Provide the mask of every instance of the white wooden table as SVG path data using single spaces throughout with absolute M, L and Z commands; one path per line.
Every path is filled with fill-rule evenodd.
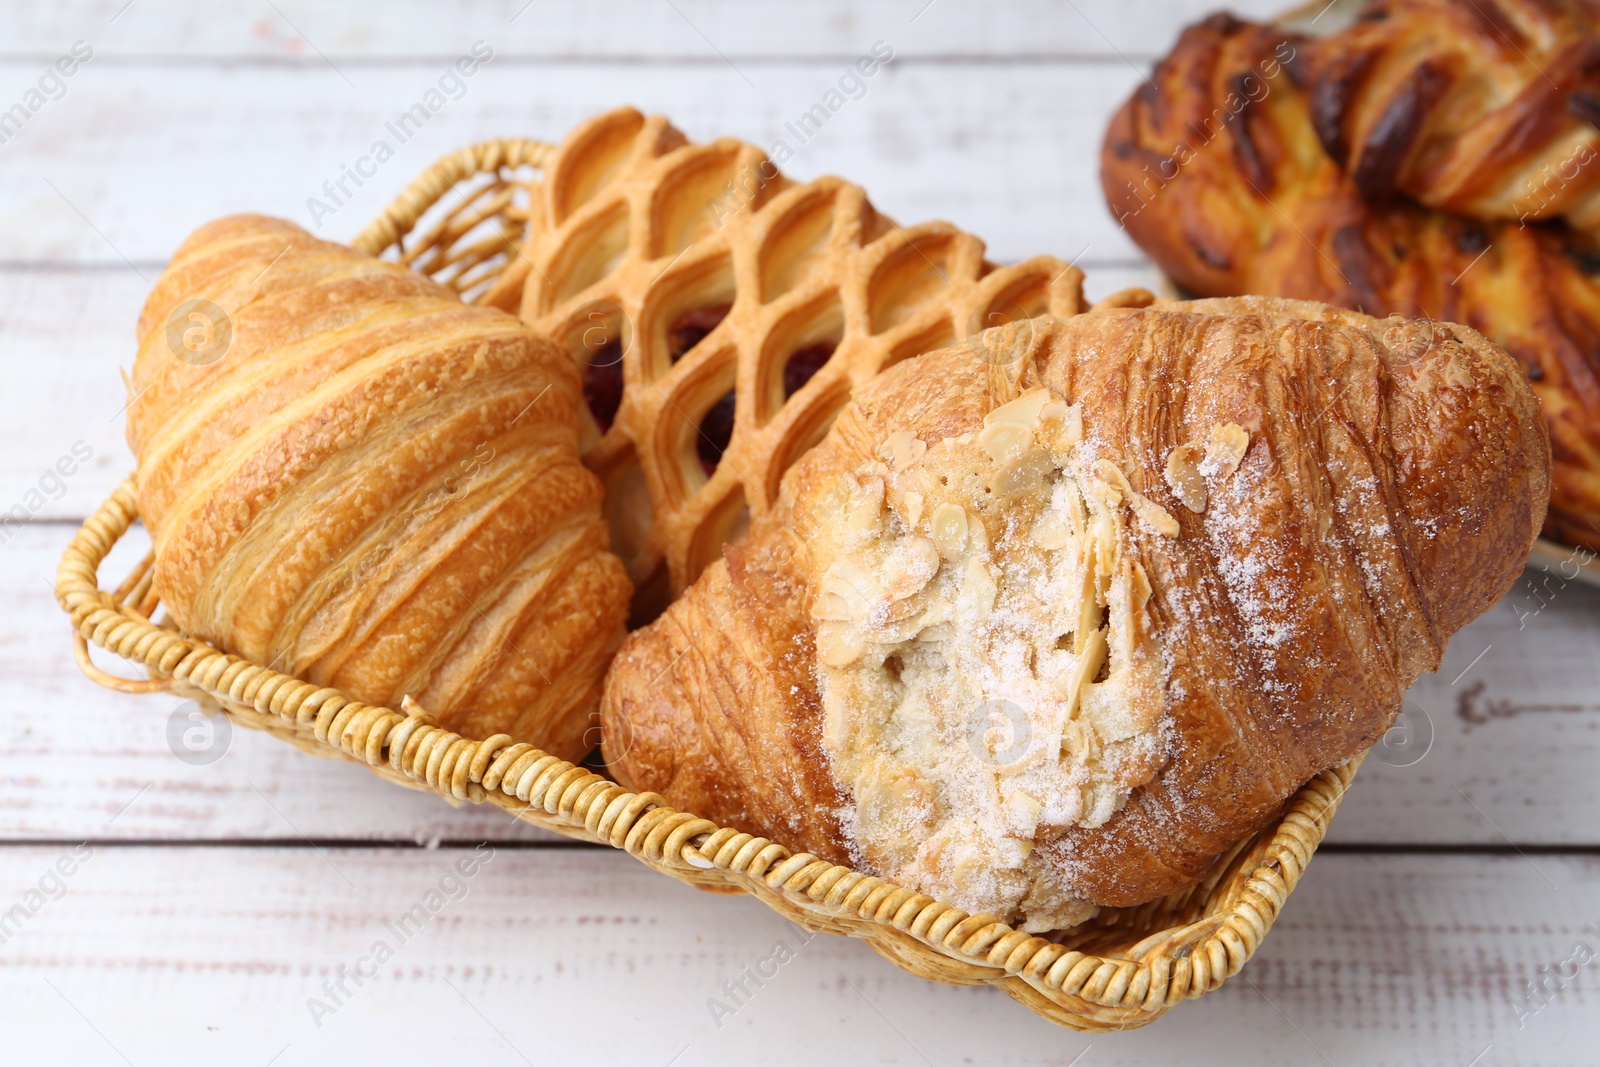
M 0 535 L 0 910 L 21 918 L 0 929 L 0 1060 L 6 1063 L 254 1064 L 455 1062 L 1053 1064 L 1580 1064 L 1600 1061 L 1600 967 L 1580 963 L 1600 947 L 1600 591 L 1572 586 L 1520 591 L 1454 640 L 1442 669 L 1411 694 L 1413 734 L 1366 763 L 1323 851 L 1256 959 L 1221 991 L 1138 1032 L 1093 1038 L 1050 1027 L 993 990 L 945 988 L 900 973 L 858 942 L 819 935 L 734 1013 L 724 984 L 798 932 L 755 901 L 706 895 L 655 875 L 620 853 L 558 841 L 484 811 L 461 810 L 242 730 L 207 765 L 177 759 L 167 737 L 176 699 L 106 694 L 79 676 L 49 583 L 71 529 L 130 469 L 120 415 L 136 310 L 171 250 L 195 224 L 233 210 L 260 210 L 311 224 L 308 203 L 479 40 L 494 58 L 318 230 L 346 240 L 419 170 L 449 148 L 498 134 L 556 138 L 585 115 L 625 102 L 668 113 L 694 138 L 730 133 L 770 145 L 879 40 L 895 55 L 786 167 L 799 177 L 842 172 L 902 221 L 943 216 L 985 236 L 1001 261 L 1047 251 L 1080 261 L 1094 297 L 1155 276 L 1101 205 L 1097 180 L 1099 135 L 1110 114 L 1183 24 L 1206 13 L 1202 0 L 1025 0 L 981 6 L 950 0 L 812 0 L 758 5 L 728 0 L 468 0 L 329 5 L 300 0 L 119 0 L 50 6 L 9 0 L 0 11 L 0 110 L 11 107 L 80 40 L 93 52 L 0 148 L 0 511 L 21 503 L 31 520 Z M 391 925 L 433 890 L 444 903 L 402 941 Z M 93 456 L 66 479 L 45 473 L 76 448 Z M 397 953 L 376 970 L 362 961 L 382 939 Z M 451 874 L 472 855 L 483 856 L 470 879 Z

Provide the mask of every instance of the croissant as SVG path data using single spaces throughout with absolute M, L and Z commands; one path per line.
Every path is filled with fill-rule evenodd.
M 1600 167 L 1590 166 L 1600 149 L 1600 4 L 1581 0 L 1376 0 L 1344 31 L 1307 43 L 1311 112 L 1322 145 L 1365 197 L 1383 197 L 1398 190 L 1426 205 L 1485 219 L 1564 219 L 1590 233 L 1600 228 Z
M 468 306 L 422 275 L 310 236 L 290 222 L 240 215 L 204 225 L 184 242 L 154 287 L 139 319 L 126 434 L 137 459 L 137 506 L 155 544 L 153 587 L 180 628 L 249 659 L 375 704 L 394 704 L 409 694 L 448 728 L 482 738 L 502 731 L 574 760 L 594 746 L 592 716 L 605 666 L 622 637 L 630 586 L 619 560 L 609 552 L 599 483 L 577 457 L 579 382 L 569 356 L 504 312 Z
M 603 751 L 618 780 L 716 821 L 782 841 L 1036 931 L 1071 926 L 1102 906 L 1133 906 L 1190 885 L 1315 773 L 1352 758 L 1386 732 L 1417 674 L 1436 668 L 1449 638 L 1514 583 L 1545 513 L 1550 445 L 1535 400 L 1513 359 L 1469 328 L 1377 319 L 1312 303 L 1242 298 L 1092 310 L 1071 319 L 1014 323 L 894 367 L 857 392 L 824 441 L 785 476 L 777 504 L 653 624 L 632 634 L 612 664 L 602 701 Z
M 1555 451 L 1547 536 L 1600 550 L 1600 285 L 1600 244 L 1564 225 L 1480 221 L 1425 208 L 1401 197 L 1376 202 L 1363 197 L 1350 176 L 1324 151 L 1312 119 L 1307 50 L 1313 43 L 1277 27 L 1248 23 L 1220 14 L 1184 31 L 1174 51 L 1157 65 L 1150 83 L 1126 101 L 1106 132 L 1101 179 L 1112 211 L 1133 238 L 1182 288 L 1201 296 L 1256 294 L 1316 300 L 1382 315 L 1394 313 L 1468 324 L 1520 359 L 1543 407 Z

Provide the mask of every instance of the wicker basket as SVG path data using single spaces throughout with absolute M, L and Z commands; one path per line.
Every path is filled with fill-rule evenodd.
M 922 977 L 954 984 L 990 983 L 1053 1022 L 1082 1031 L 1127 1029 L 1148 1023 L 1178 1002 L 1216 989 L 1251 957 L 1306 868 L 1361 760 L 1320 774 L 1294 795 L 1274 823 L 1234 848 L 1203 882 L 1188 891 L 1132 909 L 1107 909 L 1089 923 L 1050 940 L 1016 930 L 986 914 L 972 915 L 928 896 L 674 809 L 655 793 L 630 793 L 612 781 L 503 735 L 473 740 L 445 730 L 407 701 L 401 710 L 371 706 L 221 651 L 155 621 L 151 554 L 111 593 L 98 588 L 98 566 L 138 518 L 131 479 L 84 522 L 62 557 L 55 584 L 59 602 L 72 618 L 78 663 L 92 680 L 123 692 L 174 692 L 313 753 L 362 763 L 391 781 L 458 801 L 494 804 L 524 821 L 570 837 L 619 847 L 660 872 L 709 890 L 752 893 L 782 915 L 808 928 L 859 937 L 895 964 Z M 544 161 L 549 146 L 529 141 L 496 141 L 459 151 L 429 168 L 354 244 L 427 272 L 470 299 L 485 292 L 515 256 L 524 227 L 528 173 Z M 92 665 L 86 645 L 91 642 L 145 668 L 149 681 L 118 679 Z

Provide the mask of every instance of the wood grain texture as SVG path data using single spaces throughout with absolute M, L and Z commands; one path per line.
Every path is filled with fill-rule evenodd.
M 0 267 L 0 362 L 8 386 L 0 391 L 0 513 L 19 507 L 33 520 L 82 519 L 132 468 L 132 456 L 123 437 L 123 408 L 128 398 L 117 367 L 131 368 L 135 350 L 134 325 L 149 285 L 121 263 L 115 268 L 62 270 Z M 0 528 L 0 538 L 9 548 L 8 525 Z M 91 458 L 78 461 L 86 448 Z M 81 442 L 78 458 L 71 449 Z M 67 468 L 56 468 L 65 456 Z M 151 282 L 158 271 L 148 271 Z
M 919 1064 L 1141 1064 L 1183 1062 L 1251 1067 L 1289 1063 L 1465 1065 L 1489 1047 L 1482 1064 L 1589 1064 L 1596 988 L 1586 968 L 1537 1013 L 1519 1012 L 1523 981 L 1599 940 L 1590 926 L 1600 911 L 1600 859 L 1495 857 L 1321 856 L 1255 960 L 1224 988 L 1143 1031 L 1092 1038 L 1051 1027 L 992 990 L 932 985 L 896 970 L 858 941 L 802 933 L 751 899 L 709 896 L 656 876 L 620 853 L 498 850 L 467 879 L 454 866 L 472 850 L 98 848 L 0 948 L 0 1021 L 18 1063 L 54 1049 L 72 1063 L 277 1063 L 498 1061 L 664 1064 L 816 1062 L 847 1048 L 849 1062 Z M 0 853 L 0 900 L 9 906 L 66 852 L 60 848 L 13 848 Z M 372 976 L 335 1004 L 322 985 L 360 967 Z M 398 926 L 434 890 L 437 912 Z M 382 940 L 394 953 L 384 964 L 362 963 Z M 743 980 L 749 995 L 735 999 L 722 984 Z M 311 997 L 336 1010 L 313 1019 Z M 745 974 L 767 973 L 759 989 Z
M 410 0 L 387 4 L 380 20 L 359 4 L 268 3 L 234 0 L 208 4 L 203 14 L 181 0 L 143 0 L 118 17 L 127 0 L 96 1 L 22 8 L 10 17 L 1 56 L 51 57 L 75 39 L 91 39 L 99 55 L 127 61 L 184 57 L 241 59 L 326 67 L 323 54 L 336 63 L 389 62 L 397 57 L 452 56 L 451 43 L 498 35 L 508 58 L 592 62 L 623 58 L 657 62 L 724 62 L 723 57 L 775 61 L 853 55 L 876 37 L 903 42 L 908 55 L 1121 60 L 1119 53 L 1148 60 L 1165 49 L 1181 23 L 1199 12 L 1191 0 L 1077 0 L 1070 4 L 1041 0 L 978 5 L 940 0 L 824 0 L 751 4 L 735 0 L 610 0 L 600 4 L 571 0 L 462 0 L 446 5 Z M 1242 17 L 1268 17 L 1285 6 L 1276 0 L 1239 0 L 1229 6 Z
M 816 1061 L 845 1049 L 866 1063 L 1079 1063 L 1588 1064 L 1600 1017 L 1588 969 L 1520 1029 L 1509 996 L 1581 941 L 1599 945 L 1600 875 L 1594 856 L 1515 855 L 1508 844 L 1597 846 L 1600 595 L 1563 588 L 1542 611 L 1526 589 L 1456 639 L 1441 671 L 1412 691 L 1435 734 L 1425 758 L 1405 767 L 1368 759 L 1329 840 L 1503 849 L 1507 855 L 1323 854 L 1257 958 L 1232 985 L 1145 1031 L 1093 1041 L 1047 1026 L 992 992 L 933 986 L 888 967 L 860 943 L 817 937 L 718 1029 L 705 1002 L 795 931 L 754 901 L 698 895 L 611 852 L 507 847 L 541 835 L 239 730 L 219 763 L 192 767 L 171 754 L 165 732 L 177 700 L 103 693 L 78 676 L 48 582 L 70 526 L 24 528 L 0 543 L 0 586 L 11 591 L 0 634 L 0 841 L 112 838 L 146 844 L 99 847 L 66 888 L 0 946 L 0 1014 L 9 1058 L 91 1063 L 310 1063 L 376 1055 L 397 1062 L 478 1056 L 644 1063 Z M 273 211 L 309 223 L 305 199 L 360 155 L 477 38 L 498 56 L 319 231 L 346 240 L 438 153 L 489 135 L 560 136 L 576 120 L 626 100 L 671 114 L 694 138 L 731 133 L 770 144 L 877 38 L 893 43 L 898 59 L 787 165 L 797 177 L 842 172 L 902 220 L 944 217 L 985 236 L 996 259 L 1082 255 L 1091 298 L 1156 279 L 1101 206 L 1095 155 L 1108 114 L 1204 5 L 1192 0 L 1018 0 L 990 6 L 919 0 L 776 4 L 553 0 L 492 0 L 339 4 L 98 0 L 68 5 L 1 4 L 0 109 L 11 105 L 74 40 L 92 41 L 97 56 L 0 151 L 0 511 L 41 490 L 35 520 L 79 519 L 128 471 L 115 366 L 132 361 L 132 324 L 149 285 L 179 240 L 198 222 L 237 209 Z M 305 1003 L 429 891 L 464 850 L 330 847 L 338 840 L 467 841 L 501 841 L 498 856 L 343 1009 L 316 1028 Z M 0 909 L 24 900 L 68 845 L 0 846 Z M 60 493 L 39 478 L 81 439 L 94 453 Z M 1236 13 L 1261 18 L 1282 4 L 1249 0 Z M 206 847 L 162 847 L 160 839 L 214 842 Z

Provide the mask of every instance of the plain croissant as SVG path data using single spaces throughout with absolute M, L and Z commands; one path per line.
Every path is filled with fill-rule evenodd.
M 394 705 L 409 694 L 447 727 L 479 738 L 503 731 L 575 760 L 594 744 L 592 716 L 605 664 L 621 640 L 630 587 L 620 563 L 609 551 L 598 480 L 580 465 L 577 450 L 579 383 L 571 358 L 503 312 L 465 306 L 452 293 L 412 271 L 309 236 L 290 222 L 241 215 L 205 225 L 186 240 L 148 298 L 140 322 L 126 433 L 136 455 L 138 508 L 155 544 L 154 587 L 179 627 L 255 661 L 371 702 Z
M 605 756 L 620 780 L 700 815 L 869 870 L 957 905 L 1043 930 L 1071 926 L 1102 906 L 1132 906 L 1193 884 L 1225 850 L 1258 828 L 1313 774 L 1356 756 L 1387 730 L 1417 674 L 1436 668 L 1449 637 L 1514 583 L 1547 507 L 1549 444 L 1536 402 L 1513 359 L 1468 328 L 1372 318 L 1311 303 L 1241 298 L 1090 311 L 1071 320 L 1013 324 L 889 369 L 856 395 L 824 441 L 784 477 L 778 506 L 656 622 L 632 635 L 613 663 L 602 704 Z

